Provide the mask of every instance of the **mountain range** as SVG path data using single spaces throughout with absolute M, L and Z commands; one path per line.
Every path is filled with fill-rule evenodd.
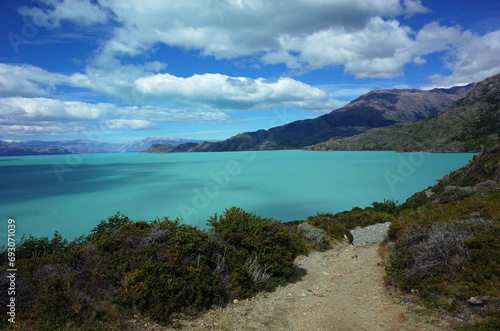
M 169 144 L 169 146 L 187 143 L 192 143 L 199 144 L 203 140 L 195 140 L 166 137 L 149 137 L 142 140 L 129 141 L 125 143 L 110 143 L 87 140 L 47 141 L 34 140 L 28 141 L 0 140 L 0 156 L 33 155 L 48 155 L 63 154 L 86 153 L 110 153 L 139 152 L 147 149 L 154 144 Z
M 496 145 L 500 140 L 500 73 L 478 83 L 472 91 L 464 98 L 458 100 L 451 105 L 448 110 L 430 118 L 416 122 L 400 124 L 382 128 L 372 129 L 362 134 L 346 138 L 333 138 L 326 142 L 307 147 L 308 150 L 392 150 L 409 152 L 411 151 L 448 152 L 483 152 Z
M 76 153 L 141 152 L 163 153 L 172 152 L 196 152 L 260 150 L 301 149 L 321 151 L 332 150 L 382 150 L 448 152 L 480 152 L 489 148 L 500 140 L 500 73 L 478 83 L 446 89 L 435 89 L 427 91 L 414 89 L 375 90 L 363 95 L 341 108 L 313 119 L 302 120 L 264 130 L 242 133 L 222 141 L 206 141 L 164 137 L 154 137 L 123 143 L 107 143 L 84 140 L 62 141 L 18 141 L 6 140 L 0 141 L 0 155 L 63 154 Z
M 266 130 L 242 133 L 223 141 L 210 143 L 205 142 L 193 147 L 187 145 L 182 151 L 200 152 L 219 151 L 260 150 L 299 149 L 311 145 L 326 141 L 333 137 L 344 137 L 353 136 L 367 131 L 373 128 L 390 126 L 399 123 L 411 122 L 427 118 L 438 114 L 446 110 L 455 101 L 464 97 L 474 88 L 475 84 L 470 84 L 465 86 L 446 89 L 435 89 L 428 91 L 412 89 L 397 89 L 372 91 L 358 98 L 341 108 L 314 119 L 301 120 Z M 146 152 L 174 152 L 180 148 L 172 149 L 164 148 L 160 151 L 158 146 Z

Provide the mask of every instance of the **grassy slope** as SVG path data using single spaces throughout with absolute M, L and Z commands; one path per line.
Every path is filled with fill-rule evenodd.
M 500 319 L 500 144 L 486 152 L 477 156 L 466 166 L 445 176 L 438 184 L 414 195 L 403 204 L 403 210 L 400 217 L 390 225 L 389 236 L 394 243 L 390 258 L 391 262 L 386 271 L 388 281 L 407 291 L 418 292 L 424 304 L 431 307 L 445 308 L 460 316 L 466 316 L 469 311 L 468 299 L 477 296 L 488 297 L 488 303 L 480 309 L 478 316 Z
M 453 152 L 483 152 L 494 146 L 500 140 L 500 74 L 491 77 L 477 84 L 475 88 L 464 98 L 457 101 L 446 111 L 434 117 L 411 123 L 397 124 L 389 127 L 373 129 L 361 134 L 352 137 L 342 138 L 333 138 L 326 142 L 305 148 L 312 150 L 385 150 L 408 151 Z

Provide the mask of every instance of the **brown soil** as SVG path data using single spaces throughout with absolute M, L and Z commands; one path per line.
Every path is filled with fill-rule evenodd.
M 283 287 L 272 293 L 261 293 L 253 298 L 233 303 L 224 308 L 216 308 L 190 321 L 178 321 L 178 325 L 188 330 L 214 329 L 219 330 L 371 330 L 450 330 L 452 318 L 445 314 L 435 315 L 411 302 L 411 296 L 402 296 L 392 289 L 386 287 L 383 280 L 384 270 L 384 262 L 379 251 L 379 244 L 353 246 L 343 242 L 331 250 L 324 252 L 315 252 L 306 257 L 302 256 L 296 260 L 295 277 L 290 285 Z M 166 329 L 157 326 L 147 325 L 148 330 Z

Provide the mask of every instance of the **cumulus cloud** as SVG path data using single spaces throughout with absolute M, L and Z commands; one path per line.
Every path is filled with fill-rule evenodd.
M 169 74 L 158 74 L 152 76 L 140 78 L 135 83 L 138 91 L 144 94 L 144 96 L 166 101 L 189 105 L 208 106 L 214 109 L 219 109 L 227 111 L 246 111 L 254 109 L 266 110 L 280 107 L 291 108 L 298 107 L 311 111 L 315 111 L 326 108 L 332 110 L 329 98 L 327 93 L 319 89 L 289 78 L 281 78 L 277 80 L 253 79 L 242 77 L 231 77 L 219 74 L 212 74 L 196 75 L 186 78 L 177 77 Z
M 306 36 L 283 36 L 279 39 L 283 49 L 290 53 L 298 53 L 297 60 L 306 65 L 308 69 L 313 70 L 329 66 L 344 65 L 346 73 L 352 74 L 359 78 L 375 77 L 380 78 L 391 78 L 402 75 L 402 67 L 411 60 L 411 47 L 414 41 L 410 37 L 411 29 L 401 26 L 397 20 L 384 20 L 379 17 L 372 17 L 364 28 L 354 31 L 347 30 L 343 27 L 320 31 Z
M 57 28 L 61 25 L 61 21 L 70 21 L 81 25 L 88 26 L 96 24 L 105 24 L 108 20 L 108 13 L 98 5 L 90 1 L 82 0 L 39 0 L 38 2 L 42 4 L 42 7 L 33 7 L 31 8 L 24 6 L 19 9 L 20 14 L 30 18 L 36 25 L 45 27 L 51 29 Z
M 430 10 L 424 6 L 422 5 L 421 0 L 404 0 L 403 2 L 405 10 L 405 17 L 410 17 L 416 14 L 428 13 Z
M 114 37 L 103 48 L 103 54 L 126 54 L 133 55 L 143 51 L 158 42 L 173 46 L 201 50 L 203 54 L 221 58 L 229 58 L 257 54 L 263 51 L 276 50 L 279 46 L 278 37 L 283 34 L 309 34 L 336 25 L 362 26 L 367 19 L 374 15 L 400 15 L 406 11 L 398 0 L 373 1 L 361 0 L 318 1 L 293 0 L 254 1 L 228 0 L 196 0 L 180 2 L 175 0 L 137 2 L 133 0 L 107 0 L 101 2 L 103 7 L 115 14 L 122 26 L 116 29 Z
M 252 0 L 195 0 L 187 1 L 167 0 L 163 1 L 101 0 L 94 2 L 82 0 L 40 0 L 53 9 L 23 8 L 21 13 L 34 19 L 35 24 L 51 28 L 64 20 L 71 20 L 82 25 L 101 24 L 112 18 L 115 22 L 112 38 L 104 42 L 94 58 L 93 65 L 105 68 L 118 66 L 120 56 L 137 56 L 151 51 L 158 43 L 190 50 L 199 50 L 204 56 L 212 56 L 218 59 L 231 59 L 248 56 L 260 57 L 264 64 L 275 64 L 284 63 L 291 69 L 301 69 L 314 70 L 327 66 L 346 65 L 346 72 L 361 77 L 392 77 L 401 75 L 402 66 L 412 60 L 402 54 L 409 30 L 395 22 L 394 18 L 403 15 L 407 17 L 429 11 L 419 0 L 276 0 L 272 1 Z M 371 60 L 369 51 L 377 50 L 379 45 L 386 54 Z M 83 13 L 95 13 L 93 21 L 85 21 Z M 80 14 L 69 14 L 78 8 Z M 378 32 L 380 37 L 373 38 Z M 404 42 L 399 47 L 397 42 Z
M 59 123 L 55 122 L 41 122 L 36 124 L 21 124 L 11 125 L 0 123 L 0 131 L 2 135 L 9 138 L 18 137 L 40 137 L 44 136 L 49 137 L 53 137 L 70 134 L 74 134 L 76 132 L 83 132 L 87 130 L 87 126 L 83 126 L 76 122 L 63 125 Z
M 429 77 L 432 84 L 425 88 L 448 87 L 467 84 L 471 82 L 477 82 L 500 72 L 500 36 L 500 31 L 493 31 L 481 36 L 467 30 L 462 32 L 458 27 L 444 27 L 435 22 L 426 25 L 417 36 L 417 41 L 421 47 L 429 47 L 435 50 L 446 50 L 446 61 L 445 68 L 453 73 L 446 76 L 438 74 Z
M 157 124 L 146 120 L 128 119 L 115 119 L 113 120 L 108 120 L 103 122 L 103 126 L 108 129 L 117 130 L 125 129 L 138 130 L 157 130 L 158 128 Z
M 170 109 L 183 109 L 196 115 L 202 115 L 202 121 L 207 112 L 250 111 L 255 109 L 266 110 L 277 108 L 302 108 L 311 112 L 324 112 L 336 109 L 337 103 L 329 98 L 327 92 L 290 78 L 281 78 L 273 80 L 261 78 L 256 79 L 215 74 L 194 75 L 186 78 L 167 74 L 153 73 L 158 69 L 166 68 L 164 63 L 155 62 L 140 66 L 124 66 L 107 70 L 100 68 L 88 67 L 85 72 L 68 75 L 54 74 L 33 66 L 20 66 L 0 64 L 0 73 L 5 72 L 6 76 L 0 76 L 0 94 L 8 96 L 50 96 L 59 85 L 88 89 L 99 95 L 111 96 L 124 102 L 141 104 L 145 107 L 162 107 Z M 100 107 L 93 106 L 92 112 Z M 66 102 L 64 110 L 69 106 Z
M 0 127 L 3 134 L 14 136 L 45 135 L 49 136 L 88 131 L 96 127 L 105 129 L 114 130 L 130 129 L 135 130 L 154 130 L 158 128 L 157 123 L 174 122 L 216 122 L 228 121 L 229 117 L 225 113 L 219 112 L 188 111 L 181 109 L 168 109 L 160 107 L 121 107 L 108 103 L 98 103 L 94 104 L 74 101 L 64 101 L 47 98 L 0 97 Z
M 193 0 L 189 1 L 165 0 L 160 2 L 151 0 L 138 2 L 134 0 L 38 0 L 40 7 L 21 7 L 20 13 L 32 19 L 36 25 L 54 29 L 66 21 L 86 26 L 107 24 L 112 31 L 109 40 L 103 40 L 92 61 L 93 69 L 88 69 L 86 75 L 92 84 L 97 83 L 91 76 L 99 73 L 98 69 L 113 70 L 124 84 L 104 80 L 99 86 L 107 93 L 123 94 L 126 89 L 131 97 L 135 97 L 133 87 L 134 81 L 121 79 L 131 74 L 131 67 L 120 73 L 120 57 L 150 54 L 160 44 L 191 50 L 199 50 L 203 56 L 212 56 L 218 59 L 233 59 L 250 56 L 257 58 L 264 64 L 271 65 L 284 64 L 292 71 L 298 73 L 333 66 L 343 66 L 345 73 L 360 78 L 391 78 L 402 76 L 404 66 L 409 63 L 420 65 L 426 63 L 425 55 L 437 52 L 449 52 L 444 65 L 459 77 L 484 77 L 485 69 L 496 59 L 476 59 L 474 65 L 464 41 L 471 41 L 470 45 L 493 54 L 488 48 L 497 36 L 496 31 L 480 37 L 454 27 L 441 26 L 436 22 L 425 25 L 420 31 L 413 31 L 399 21 L 398 17 L 408 17 L 429 12 L 420 0 L 280 0 L 269 1 L 257 0 Z M 34 85 L 29 81 L 24 81 L 27 93 L 41 96 L 50 94 L 52 85 Z M 152 62 L 140 68 L 159 72 L 165 68 L 165 64 Z M 481 73 L 472 76 L 473 68 Z M 138 73 L 137 79 L 145 76 Z M 441 79 L 437 75 L 433 80 Z
M 38 67 L 27 65 L 11 65 L 0 63 L 0 95 L 11 96 L 23 96 L 27 97 L 48 96 L 54 92 L 56 85 L 64 84 L 68 79 L 63 75 L 48 72 Z

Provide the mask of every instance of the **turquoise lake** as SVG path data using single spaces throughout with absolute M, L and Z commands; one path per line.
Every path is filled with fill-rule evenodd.
M 339 212 L 356 206 L 363 207 L 384 199 L 393 199 L 403 202 L 414 193 L 435 184 L 437 179 L 466 164 L 475 154 L 445 154 L 378 152 L 261 151 L 249 152 L 159 154 L 130 153 L 122 154 L 92 154 L 47 156 L 0 157 L 0 246 L 5 244 L 8 218 L 16 220 L 16 235 L 31 234 L 38 236 L 50 236 L 56 230 L 69 240 L 87 233 L 101 221 L 119 211 L 135 220 L 152 220 L 157 217 L 182 218 L 184 223 L 204 227 L 208 218 L 232 206 L 237 206 L 260 215 L 286 221 L 302 219 L 320 212 Z

